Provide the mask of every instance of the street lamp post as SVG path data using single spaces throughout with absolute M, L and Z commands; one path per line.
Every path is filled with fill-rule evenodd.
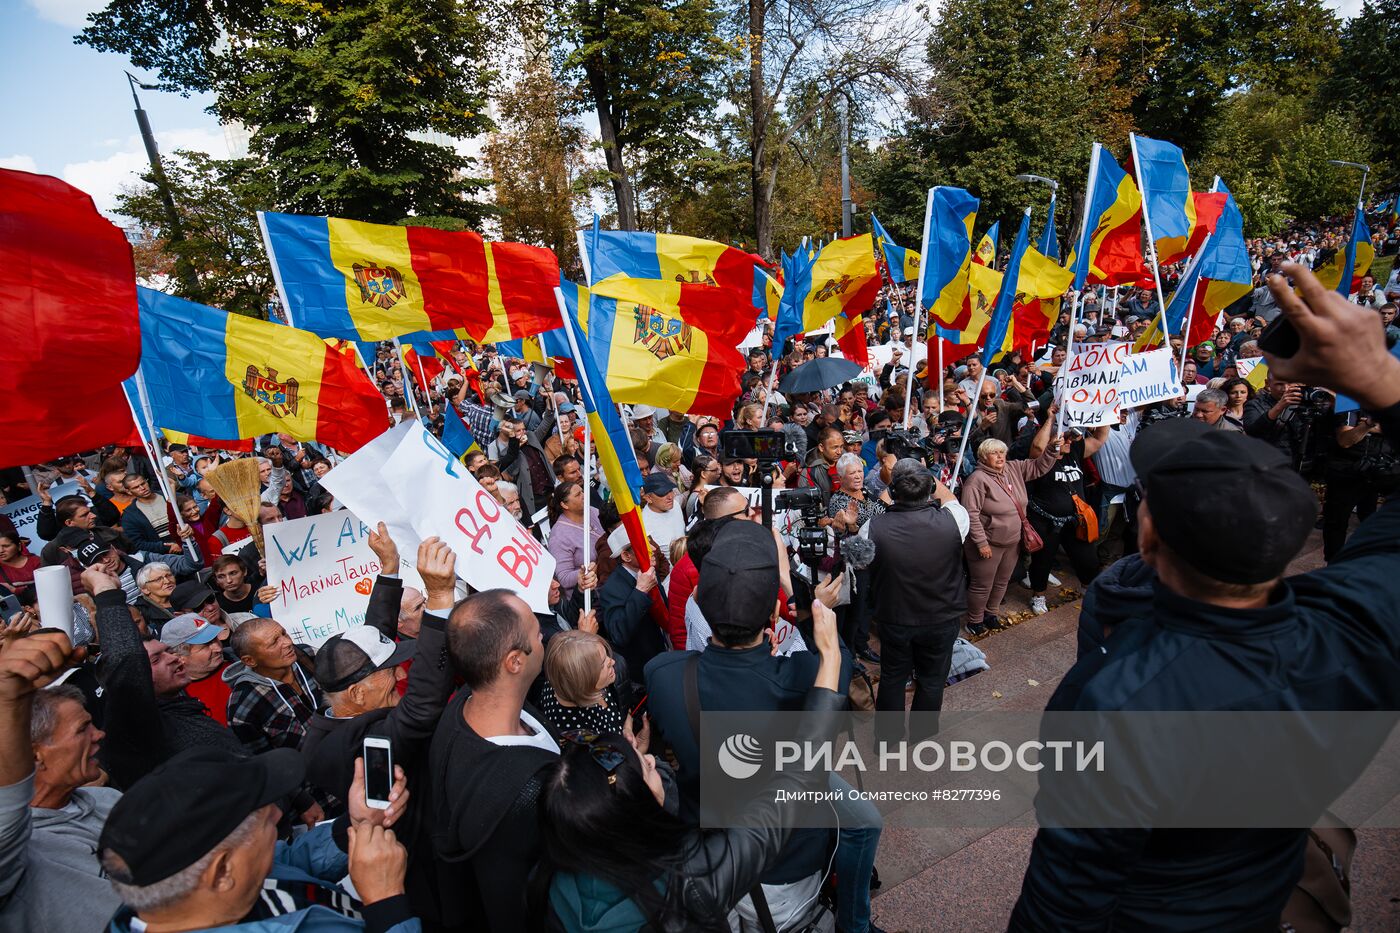
M 138 81 L 134 76 L 126 72 L 135 107 L 135 114 L 152 171 L 152 175 L 166 216 L 168 231 L 167 241 L 173 243 L 184 242 L 184 233 L 174 201 L 148 117 L 141 105 L 137 92 L 138 87 L 149 90 L 155 89 Z M 197 295 L 199 283 L 187 259 L 176 249 L 174 255 L 176 271 L 189 295 Z

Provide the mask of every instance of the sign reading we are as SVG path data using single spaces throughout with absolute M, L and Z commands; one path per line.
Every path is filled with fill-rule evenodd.
M 268 582 L 279 590 L 271 605 L 272 616 L 282 624 L 294 641 L 316 646 L 354 625 L 363 624 L 375 578 L 381 567 L 367 540 L 371 530 L 353 514 L 345 510 L 264 525 Z

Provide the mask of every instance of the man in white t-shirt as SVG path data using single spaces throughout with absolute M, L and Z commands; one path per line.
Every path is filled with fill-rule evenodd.
M 663 554 L 668 554 L 671 543 L 685 534 L 685 521 L 683 512 L 676 504 L 676 484 L 667 473 L 654 470 L 645 477 L 642 487 L 643 508 L 642 513 L 643 524 L 648 534 Z

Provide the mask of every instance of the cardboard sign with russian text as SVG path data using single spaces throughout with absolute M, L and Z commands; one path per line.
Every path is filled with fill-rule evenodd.
M 1123 364 L 1117 388 L 1119 407 L 1125 409 L 1135 408 L 1178 397 L 1182 393 L 1176 366 L 1174 351 L 1168 347 L 1140 353 L 1130 354 Z
M 499 588 L 513 590 L 537 612 L 548 612 L 548 593 L 556 559 L 500 504 L 468 472 L 436 438 L 414 420 L 380 472 L 385 485 L 399 499 L 400 512 L 421 539 L 437 535 L 456 553 L 456 574 L 477 591 Z
M 1131 344 L 1124 343 L 1089 344 L 1079 347 L 1074 355 L 1067 359 L 1060 375 L 1057 391 L 1061 398 L 1063 428 L 1092 428 L 1117 422 L 1119 417 L 1118 386 L 1124 362 L 1131 353 Z
M 374 581 L 381 568 L 368 542 L 369 528 L 357 517 L 345 509 L 330 513 L 263 525 L 268 584 L 278 588 L 279 594 L 271 603 L 272 617 L 281 623 L 295 642 L 317 646 L 352 626 L 363 624 Z

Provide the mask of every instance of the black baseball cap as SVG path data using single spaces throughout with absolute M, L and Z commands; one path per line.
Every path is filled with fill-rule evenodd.
M 398 666 L 412 657 L 415 645 L 412 641 L 394 641 L 371 625 L 356 625 L 328 639 L 317 651 L 315 661 L 315 678 L 324 691 L 338 693 L 378 671 Z
M 96 538 L 91 536 L 75 548 L 74 553 L 79 562 L 86 568 L 91 567 L 102 559 L 111 549 L 110 545 L 102 542 Z
M 290 796 L 301 786 L 306 770 L 301 753 L 294 749 L 277 749 L 252 757 L 225 749 L 200 747 L 178 753 L 137 781 L 114 805 L 99 836 L 98 857 L 105 860 L 107 853 L 119 857 L 125 868 L 107 866 L 109 876 L 123 884 L 147 886 L 170 877 L 207 855 L 254 811 Z
M 717 623 L 743 624 L 750 620 L 767 622 L 779 596 L 778 554 L 772 531 L 754 522 L 735 520 L 718 533 L 704 561 L 696 591 L 696 603 L 712 626 Z
M 197 579 L 191 579 L 178 584 L 172 592 L 170 599 L 172 606 L 179 611 L 195 611 L 205 604 L 208 600 L 214 597 L 213 591 Z
M 1163 422 L 1139 433 L 1130 449 L 1130 460 L 1138 475 L 1157 535 L 1183 562 L 1212 579 L 1235 584 L 1260 584 L 1280 576 L 1302 547 L 1315 522 L 1319 505 L 1315 496 L 1284 453 L 1270 445 L 1237 432 L 1218 430 L 1198 421 L 1180 419 Z

